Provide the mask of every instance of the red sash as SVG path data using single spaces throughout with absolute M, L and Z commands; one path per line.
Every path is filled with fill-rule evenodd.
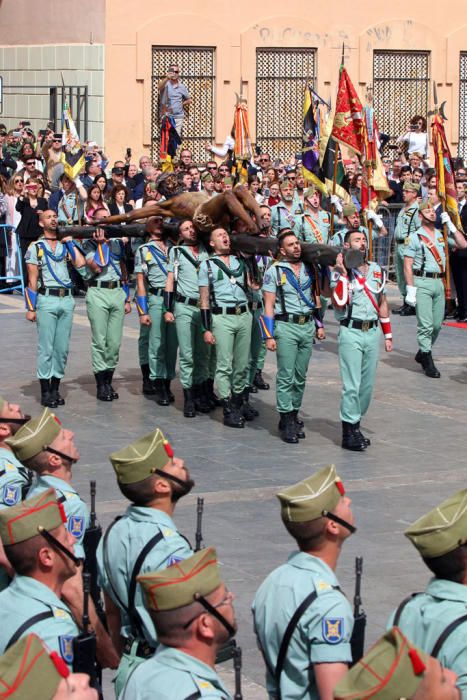
M 314 220 L 311 215 L 304 214 L 304 218 L 308 221 L 318 242 L 319 243 L 323 243 L 323 238 L 319 228 L 319 226 Z
M 423 234 L 418 233 L 419 238 L 421 239 L 428 249 L 432 255 L 439 267 L 441 272 L 445 272 L 442 258 L 433 241 L 428 237 Z
M 355 273 L 355 278 L 360 285 L 362 285 L 363 289 L 371 303 L 375 309 L 380 318 L 380 309 L 378 305 L 371 292 L 367 286 L 366 281 L 364 277 L 360 277 Z

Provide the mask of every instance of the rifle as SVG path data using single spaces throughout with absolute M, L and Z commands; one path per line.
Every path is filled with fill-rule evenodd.
M 202 533 L 202 519 L 204 507 L 204 497 L 197 497 L 197 522 L 195 536 L 195 552 L 199 552 L 202 547 L 203 540 Z
M 235 689 L 234 700 L 243 700 L 241 688 L 241 680 L 242 658 L 242 652 L 241 648 L 235 644 L 233 660 L 234 665 L 235 679 Z
M 146 230 L 146 224 L 129 224 L 125 226 L 106 224 L 103 222 L 98 225 L 72 226 L 60 227 L 56 228 L 59 241 L 64 237 L 69 236 L 80 239 L 91 239 L 94 233 L 99 229 L 103 230 L 112 238 L 134 237 L 139 238 L 143 238 L 148 234 Z
M 73 639 L 73 673 L 84 673 L 90 675 L 90 685 L 101 693 L 100 684 L 98 680 L 98 671 L 96 657 L 96 637 L 94 633 L 89 631 L 89 626 L 90 622 L 89 615 L 89 602 L 91 583 L 90 573 L 83 573 L 83 604 L 82 631 L 78 636 Z
M 91 479 L 90 484 L 91 507 L 90 510 L 90 524 L 85 533 L 83 543 L 85 554 L 84 570 L 90 575 L 90 593 L 98 614 L 104 624 L 105 616 L 102 602 L 101 593 L 98 583 L 98 572 L 96 552 L 99 543 L 102 536 L 102 529 L 97 521 L 96 510 L 96 481 Z
M 361 584 L 363 569 L 363 557 L 356 557 L 355 562 L 355 571 L 356 575 L 355 584 L 354 607 L 354 626 L 351 639 L 352 661 L 352 666 L 364 655 L 364 645 L 366 621 L 366 614 L 362 608 L 361 589 Z

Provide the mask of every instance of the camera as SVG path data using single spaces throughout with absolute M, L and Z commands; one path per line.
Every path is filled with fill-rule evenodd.
M 132 152 L 130 147 L 127 147 L 126 152 L 126 156 L 129 158 L 131 158 Z

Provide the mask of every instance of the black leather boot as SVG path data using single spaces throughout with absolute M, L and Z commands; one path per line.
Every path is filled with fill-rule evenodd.
M 421 356 L 422 354 L 420 349 L 419 349 L 416 354 L 414 359 L 415 359 L 416 362 L 420 364 L 422 363 L 422 359 Z
M 407 304 L 405 304 L 401 310 L 399 315 L 404 317 L 417 315 L 414 307 Z
M 421 364 L 426 376 L 433 378 L 440 378 L 441 374 L 434 364 L 431 352 L 421 352 Z
M 119 399 L 119 395 L 114 389 L 112 385 L 113 375 L 115 370 L 113 369 L 111 370 L 106 370 L 105 375 L 106 381 L 107 387 L 108 385 L 108 390 L 112 398 L 112 400 L 116 400 Z
M 266 382 L 262 376 L 262 372 L 261 370 L 257 370 L 253 381 L 254 385 L 259 389 L 264 390 L 268 390 L 270 389 L 270 385 Z
M 170 388 L 171 382 L 171 380 L 170 379 L 166 379 L 164 380 L 167 394 L 169 398 L 170 403 L 172 403 L 175 401 L 175 397 Z
M 240 412 L 240 407 L 235 405 L 233 397 L 230 399 L 223 400 L 223 409 L 224 417 L 223 422 L 225 426 L 235 428 L 244 428 L 245 421 L 243 417 Z
M 160 378 L 154 380 L 154 384 L 156 392 L 156 403 L 161 406 L 170 406 L 170 400 L 166 389 L 165 380 Z
M 296 430 L 296 434 L 299 439 L 303 439 L 307 436 L 306 435 L 303 429 L 304 427 L 304 423 L 298 416 L 298 410 L 293 410 L 292 413 L 295 424 Z
M 243 400 L 241 408 L 241 413 L 246 421 L 251 421 L 255 418 L 259 416 L 259 412 L 249 403 L 249 389 L 245 387 L 243 394 Z
M 208 398 L 208 400 L 212 408 L 214 408 L 223 405 L 223 401 L 218 398 L 214 391 L 214 379 L 210 378 L 204 381 L 205 387 L 205 392 Z
M 258 393 L 258 389 L 253 383 L 248 386 L 249 391 L 251 394 L 255 394 Z
M 110 392 L 108 384 L 106 382 L 105 371 L 95 373 L 95 375 L 97 390 L 96 395 L 97 399 L 102 401 L 109 402 L 113 400 Z
M 149 364 L 141 365 L 141 370 L 143 379 L 142 386 L 142 391 L 144 395 L 151 395 L 151 396 L 156 394 L 156 390 L 153 382 L 150 378 L 150 373 Z
M 279 427 L 281 435 L 281 439 L 285 442 L 289 444 L 297 444 L 299 440 L 297 435 L 296 426 L 293 414 L 293 412 L 280 413 L 280 418 Z
M 208 400 L 205 391 L 204 382 L 203 384 L 193 385 L 193 390 L 195 405 L 196 410 L 202 413 L 209 413 L 211 410 L 211 405 Z
M 353 451 L 364 451 L 367 446 L 364 442 L 362 438 L 355 432 L 353 424 L 343 421 L 342 422 L 342 428 L 343 432 L 342 437 L 342 448 Z
M 360 421 L 358 421 L 354 426 L 354 433 L 356 433 L 361 440 L 365 443 L 367 447 L 371 445 L 371 440 L 368 438 L 361 432 L 360 427 Z
M 40 379 L 41 395 L 41 405 L 47 407 L 52 408 L 56 408 L 58 404 L 57 403 L 54 396 L 51 392 L 50 383 L 50 379 Z
M 196 417 L 196 412 L 194 399 L 192 387 L 183 389 L 184 397 L 184 408 L 183 412 L 185 417 Z
M 59 392 L 60 378 L 52 377 L 50 381 L 50 392 L 52 397 L 56 402 L 57 405 L 60 406 L 65 404 L 65 401 Z

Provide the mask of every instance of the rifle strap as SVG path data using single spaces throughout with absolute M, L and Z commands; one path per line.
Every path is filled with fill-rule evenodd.
M 142 638 L 144 638 L 141 619 L 134 605 L 137 581 L 136 580 L 140 572 L 141 568 L 148 553 L 155 547 L 157 543 L 163 539 L 163 535 L 160 531 L 148 541 L 141 551 L 135 563 L 131 574 L 128 595 L 128 613 L 132 622 L 132 626 L 138 630 Z
M 393 622 L 393 626 L 399 626 L 399 623 L 402 613 L 407 605 L 411 602 L 412 599 L 421 594 L 420 592 L 415 592 L 417 593 L 413 593 L 402 601 L 396 611 Z
M 431 652 L 431 656 L 437 659 L 442 646 L 446 640 L 457 627 L 467 621 L 467 614 L 466 614 L 452 621 L 446 628 L 440 636 L 434 646 Z
M 199 690 L 195 692 L 186 697 L 184 700 L 196 700 L 201 697 L 201 693 Z
M 108 546 L 107 548 L 109 534 L 112 529 L 121 517 L 117 517 L 111 524 L 107 529 L 104 535 L 103 540 L 103 559 L 104 569 L 106 573 L 112 593 L 116 600 L 118 604 L 123 610 L 127 611 L 127 606 L 123 602 L 120 597 L 113 583 L 110 572 L 108 552 Z
M 46 619 L 54 617 L 54 613 L 50 610 L 49 610 L 39 613 L 27 619 L 16 631 L 12 636 L 5 647 L 5 652 L 23 635 L 25 631 L 29 629 L 36 624 Z

